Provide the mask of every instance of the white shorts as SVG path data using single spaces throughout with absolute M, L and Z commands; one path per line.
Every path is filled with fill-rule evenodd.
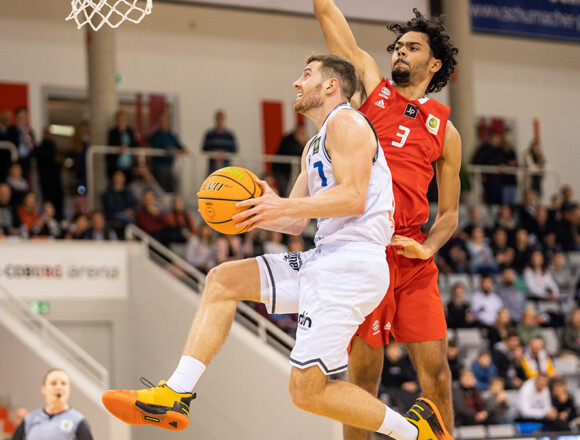
M 348 359 L 347 348 L 358 327 L 371 312 L 378 306 L 388 289 L 389 273 L 384 247 L 368 243 L 350 242 L 343 244 L 329 244 L 304 252 L 295 252 L 279 254 L 267 254 L 257 258 L 260 270 L 261 300 L 267 306 L 269 313 L 299 313 L 296 344 L 290 355 L 290 364 L 303 369 L 316 365 L 327 375 L 344 371 L 347 367 Z

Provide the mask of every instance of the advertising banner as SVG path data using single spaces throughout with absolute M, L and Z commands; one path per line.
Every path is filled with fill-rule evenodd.
M 105 243 L 35 242 L 0 243 L 0 285 L 15 295 L 24 299 L 39 300 L 67 299 L 71 300 L 127 298 L 128 294 L 128 247 L 124 244 Z
M 580 42 L 580 0 L 471 0 L 472 29 L 477 32 L 487 32 L 548 39 L 555 39 Z

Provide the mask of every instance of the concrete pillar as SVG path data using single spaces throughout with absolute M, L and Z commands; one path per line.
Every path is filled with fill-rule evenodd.
M 87 62 L 91 141 L 91 145 L 107 145 L 107 134 L 119 105 L 116 84 L 116 76 L 117 72 L 116 59 L 115 30 L 104 25 L 99 31 L 87 30 Z M 103 155 L 94 155 L 93 182 L 89 181 L 89 209 L 99 208 L 100 202 L 100 194 L 105 190 L 107 185 L 105 167 L 105 160 Z
M 474 151 L 476 147 L 476 130 L 474 94 L 472 35 L 471 30 L 470 0 L 442 0 L 443 12 L 446 16 L 446 26 L 454 44 L 459 50 L 458 63 L 454 80 L 448 85 L 449 89 L 451 112 L 450 118 L 460 133 L 462 140 L 463 163 L 470 163 Z

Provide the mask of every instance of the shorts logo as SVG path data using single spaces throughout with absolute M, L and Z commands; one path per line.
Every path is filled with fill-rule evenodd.
M 379 330 L 380 326 L 379 320 L 375 320 L 372 327 L 373 331 L 375 331 Z
M 308 312 L 302 312 L 298 317 L 298 326 L 303 330 L 308 330 L 311 328 L 312 324 L 312 319 L 308 317 Z
M 289 252 L 284 255 L 283 260 L 287 263 L 288 263 L 291 268 L 296 271 L 299 271 L 303 264 L 303 262 L 301 258 L 300 252 Z
M 418 113 L 418 107 L 412 104 L 408 103 L 405 110 L 404 115 L 407 117 L 414 119 L 416 119 L 416 117 Z
M 384 328 L 386 331 L 390 331 L 391 329 L 391 324 L 392 323 L 388 322 L 387 323 L 384 327 Z

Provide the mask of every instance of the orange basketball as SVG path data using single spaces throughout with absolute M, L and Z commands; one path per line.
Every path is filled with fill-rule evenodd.
M 226 234 L 239 234 L 245 232 L 247 227 L 238 228 L 232 220 L 232 216 L 244 210 L 235 207 L 236 203 L 252 198 L 260 197 L 262 194 L 262 189 L 256 182 L 256 175 L 244 168 L 231 166 L 220 169 L 211 174 L 203 183 L 198 194 L 198 201 L 200 213 L 203 218 L 210 227 L 219 232 Z

